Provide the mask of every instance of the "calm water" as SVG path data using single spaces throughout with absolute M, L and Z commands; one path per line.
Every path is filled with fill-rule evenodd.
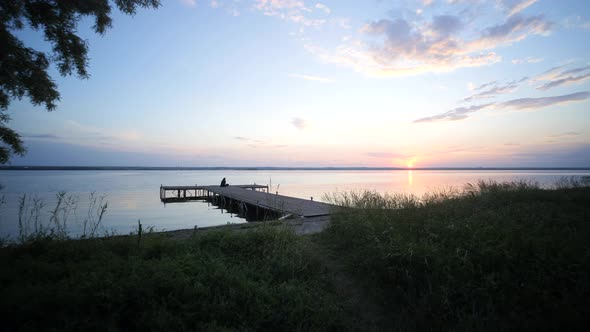
M 0 183 L 5 187 L 0 193 L 5 202 L 0 208 L 0 237 L 15 237 L 18 233 L 18 198 L 24 194 L 41 199 L 47 203 L 41 214 L 44 220 L 49 221 L 49 212 L 54 206 L 56 193 L 62 190 L 79 198 L 78 208 L 69 220 L 69 228 L 73 236 L 81 232 L 80 223 L 88 212 L 88 198 L 91 192 L 105 195 L 109 205 L 102 226 L 123 235 L 135 230 L 139 218 L 144 227 L 152 226 L 159 230 L 169 230 L 245 222 L 246 221 L 206 203 L 196 202 L 177 204 L 162 204 L 159 199 L 159 185 L 198 185 L 218 184 L 224 176 L 230 184 L 270 184 L 272 192 L 278 191 L 282 194 L 309 199 L 322 200 L 322 194 L 365 189 L 381 192 L 402 192 L 420 194 L 441 187 L 458 186 L 481 179 L 492 179 L 498 181 L 521 179 L 536 181 L 543 185 L 548 185 L 565 176 L 590 175 L 590 171 L 383 171 L 0 171 Z

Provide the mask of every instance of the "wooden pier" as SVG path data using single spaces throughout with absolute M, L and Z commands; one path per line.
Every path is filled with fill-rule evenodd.
M 263 209 L 272 211 L 283 216 L 290 215 L 308 218 L 311 217 L 328 216 L 334 206 L 326 203 L 270 193 L 268 191 L 268 186 L 262 185 L 233 185 L 222 187 L 213 185 L 209 186 L 193 186 L 160 186 L 160 198 L 162 202 L 181 202 L 193 200 L 220 200 L 226 203 L 233 203 L 238 205 L 241 210 L 247 211 L 250 209 Z M 166 193 L 170 193 L 173 195 L 168 197 Z
M 210 198 L 212 193 L 209 189 L 217 186 L 209 185 L 203 186 L 196 185 L 192 186 L 160 186 L 160 199 L 164 202 L 177 202 Z M 254 184 L 252 185 L 234 185 L 230 186 L 253 191 L 264 191 L 268 192 L 268 185 L 258 185 Z M 167 196 L 168 192 L 172 194 L 172 196 Z

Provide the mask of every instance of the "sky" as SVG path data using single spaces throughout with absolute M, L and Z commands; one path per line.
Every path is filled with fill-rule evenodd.
M 89 44 L 89 80 L 60 76 L 54 67 L 51 72 L 62 97 L 53 113 L 32 105 L 26 99 L 14 101 L 9 107 L 11 126 L 21 134 L 29 151 L 25 157 L 13 157 L 11 165 L 140 166 L 169 166 L 394 167 L 590 167 L 590 0 L 399 0 L 163 0 L 160 9 L 140 10 L 132 17 L 113 11 L 113 26 L 103 37 L 92 32 L 90 19 L 81 20 L 78 31 Z M 26 45 L 42 50 L 50 50 L 39 31 L 27 29 L 17 32 Z

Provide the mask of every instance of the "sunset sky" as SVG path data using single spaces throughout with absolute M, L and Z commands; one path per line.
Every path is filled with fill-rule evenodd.
M 103 37 L 91 32 L 92 21 L 84 20 L 78 30 L 90 45 L 90 79 L 64 78 L 51 70 L 62 97 L 54 113 L 31 105 L 27 100 L 15 101 L 9 107 L 12 127 L 22 134 L 29 151 L 25 158 L 13 158 L 12 165 L 214 166 L 275 166 L 508 167 L 590 167 L 590 0 L 419 0 L 396 1 L 374 0 L 195 0 L 165 0 L 158 10 L 141 10 L 132 17 L 115 12 L 113 26 Z M 38 31 L 24 31 L 18 34 L 27 45 L 44 50 L 50 49 Z

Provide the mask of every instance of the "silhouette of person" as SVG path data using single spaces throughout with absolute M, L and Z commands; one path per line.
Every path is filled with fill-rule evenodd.
M 221 182 L 220 187 L 225 187 L 227 186 L 226 182 L 226 178 L 223 178 Z

